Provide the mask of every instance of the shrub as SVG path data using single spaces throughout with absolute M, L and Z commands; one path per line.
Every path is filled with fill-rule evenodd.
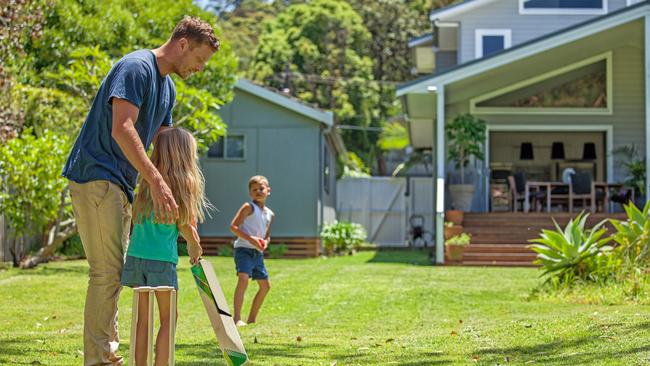
M 367 235 L 366 231 L 360 224 L 349 222 L 340 221 L 336 221 L 324 225 L 320 235 L 323 242 L 324 249 L 327 255 L 336 254 L 351 253 L 358 249 L 365 240 Z
M 542 265 L 543 276 L 547 276 L 546 282 L 572 284 L 576 279 L 589 280 L 594 280 L 610 275 L 615 264 L 611 255 L 611 247 L 605 245 L 613 239 L 610 237 L 602 238 L 606 232 L 606 228 L 602 227 L 606 220 L 600 222 L 591 229 L 585 229 L 585 225 L 588 215 L 581 212 L 575 219 L 571 219 L 563 231 L 555 221 L 556 230 L 542 230 L 540 238 L 531 240 L 534 244 L 530 246 L 537 254 L 537 263 Z
M 269 246 L 267 250 L 268 256 L 270 258 L 275 258 L 273 259 L 281 258 L 285 254 L 288 249 L 287 245 L 283 243 L 278 243 L 280 244 L 274 244 Z
M 57 253 L 61 254 L 68 257 L 78 257 L 85 258 L 85 253 L 79 235 L 76 235 L 65 241 L 62 245 L 57 251 Z
M 644 269 L 650 267 L 650 221 L 649 217 L 650 211 L 650 201 L 648 201 L 642 211 L 633 204 L 628 204 L 624 206 L 627 216 L 627 221 L 610 220 L 617 232 L 613 235 L 613 239 L 618 245 L 616 251 L 622 262 L 622 270 L 628 273 L 639 269 Z
M 222 245 L 224 246 L 219 246 L 217 253 L 218 256 L 231 257 L 233 256 L 233 248 L 229 245 Z
M 470 244 L 471 240 L 471 235 L 466 233 L 461 233 L 461 234 L 453 236 L 445 241 L 445 245 L 466 246 Z

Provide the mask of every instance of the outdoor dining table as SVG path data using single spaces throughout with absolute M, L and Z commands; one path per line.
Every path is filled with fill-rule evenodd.
M 539 191 L 543 188 L 545 188 L 546 194 L 546 211 L 550 213 L 551 207 L 551 193 L 553 188 L 558 187 L 569 187 L 568 183 L 561 182 L 547 181 L 527 181 L 525 187 L 525 191 L 524 195 L 525 199 L 524 204 L 524 212 L 530 212 L 530 196 L 531 190 Z
M 530 212 L 530 197 L 532 191 L 540 191 L 544 189 L 546 193 L 546 211 L 551 213 L 551 204 L 553 188 L 566 187 L 569 198 L 569 210 L 571 213 L 573 205 L 571 191 L 569 183 L 548 181 L 527 181 L 525 187 L 525 191 L 524 212 Z M 594 181 L 592 184 L 591 191 L 590 208 L 591 212 L 596 212 L 596 193 L 598 189 L 602 189 L 604 192 L 604 202 L 603 209 L 610 211 L 610 200 L 611 198 L 610 189 L 620 189 L 624 187 L 624 183 L 613 183 L 598 181 Z M 632 195 L 632 201 L 634 198 Z

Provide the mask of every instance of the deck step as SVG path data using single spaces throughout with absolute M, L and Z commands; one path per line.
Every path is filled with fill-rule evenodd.
M 468 266 L 492 266 L 515 267 L 536 267 L 538 266 L 529 261 L 516 262 L 500 261 L 463 261 L 461 265 Z
M 543 229 L 555 229 L 554 219 L 562 228 L 578 213 L 547 213 L 543 212 L 525 213 L 508 213 L 465 213 L 463 223 L 463 229 L 472 236 L 470 245 L 465 248 L 465 252 L 463 256 L 462 265 L 475 266 L 536 266 L 533 262 L 536 258 L 536 253 L 529 248 L 529 240 L 537 238 Z M 606 214 L 599 213 L 590 215 L 587 221 L 587 226 L 592 226 L 605 219 L 611 218 L 619 220 L 625 220 L 625 213 Z M 612 230 L 611 225 L 606 225 Z

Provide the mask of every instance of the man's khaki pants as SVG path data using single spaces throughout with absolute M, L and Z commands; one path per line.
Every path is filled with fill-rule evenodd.
M 116 185 L 103 179 L 81 184 L 70 181 L 69 186 L 76 223 L 89 265 L 89 278 L 84 315 L 84 366 L 121 364 L 122 359 L 116 355 L 119 343 L 117 319 L 118 311 L 117 307 L 120 290 L 120 279 L 125 253 L 128 243 L 131 218 L 131 206 L 124 192 Z

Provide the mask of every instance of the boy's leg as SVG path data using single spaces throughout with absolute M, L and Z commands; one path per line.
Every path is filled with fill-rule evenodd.
M 234 319 L 235 325 L 241 318 L 241 311 L 244 299 L 244 295 L 248 285 L 249 277 L 248 273 L 238 272 L 238 281 L 235 292 L 234 299 Z
M 122 190 L 115 184 L 101 180 L 81 184 L 70 182 L 69 186 L 77 226 L 89 265 L 89 278 L 84 315 L 84 366 L 118 364 L 122 361 L 116 354 L 119 342 L 117 328 L 117 306 L 120 289 L 120 279 L 124 258 L 124 252 L 127 246 L 131 217 L 131 206 Z
M 138 317 L 137 324 L 136 339 L 131 341 L 133 342 L 135 347 L 135 358 L 136 366 L 147 365 L 148 334 L 149 304 L 149 293 L 145 292 L 133 293 L 139 296 L 138 305 Z
M 266 296 L 270 290 L 270 282 L 267 278 L 262 280 L 257 280 L 259 285 L 259 289 L 254 298 L 251 308 L 248 320 L 248 323 L 254 323 L 261 307 Z
M 170 348 L 170 314 L 171 310 L 170 295 L 171 291 L 156 291 L 155 293 L 159 311 L 160 326 L 156 341 L 155 354 L 155 366 L 162 366 L 167 365 L 169 357 Z

